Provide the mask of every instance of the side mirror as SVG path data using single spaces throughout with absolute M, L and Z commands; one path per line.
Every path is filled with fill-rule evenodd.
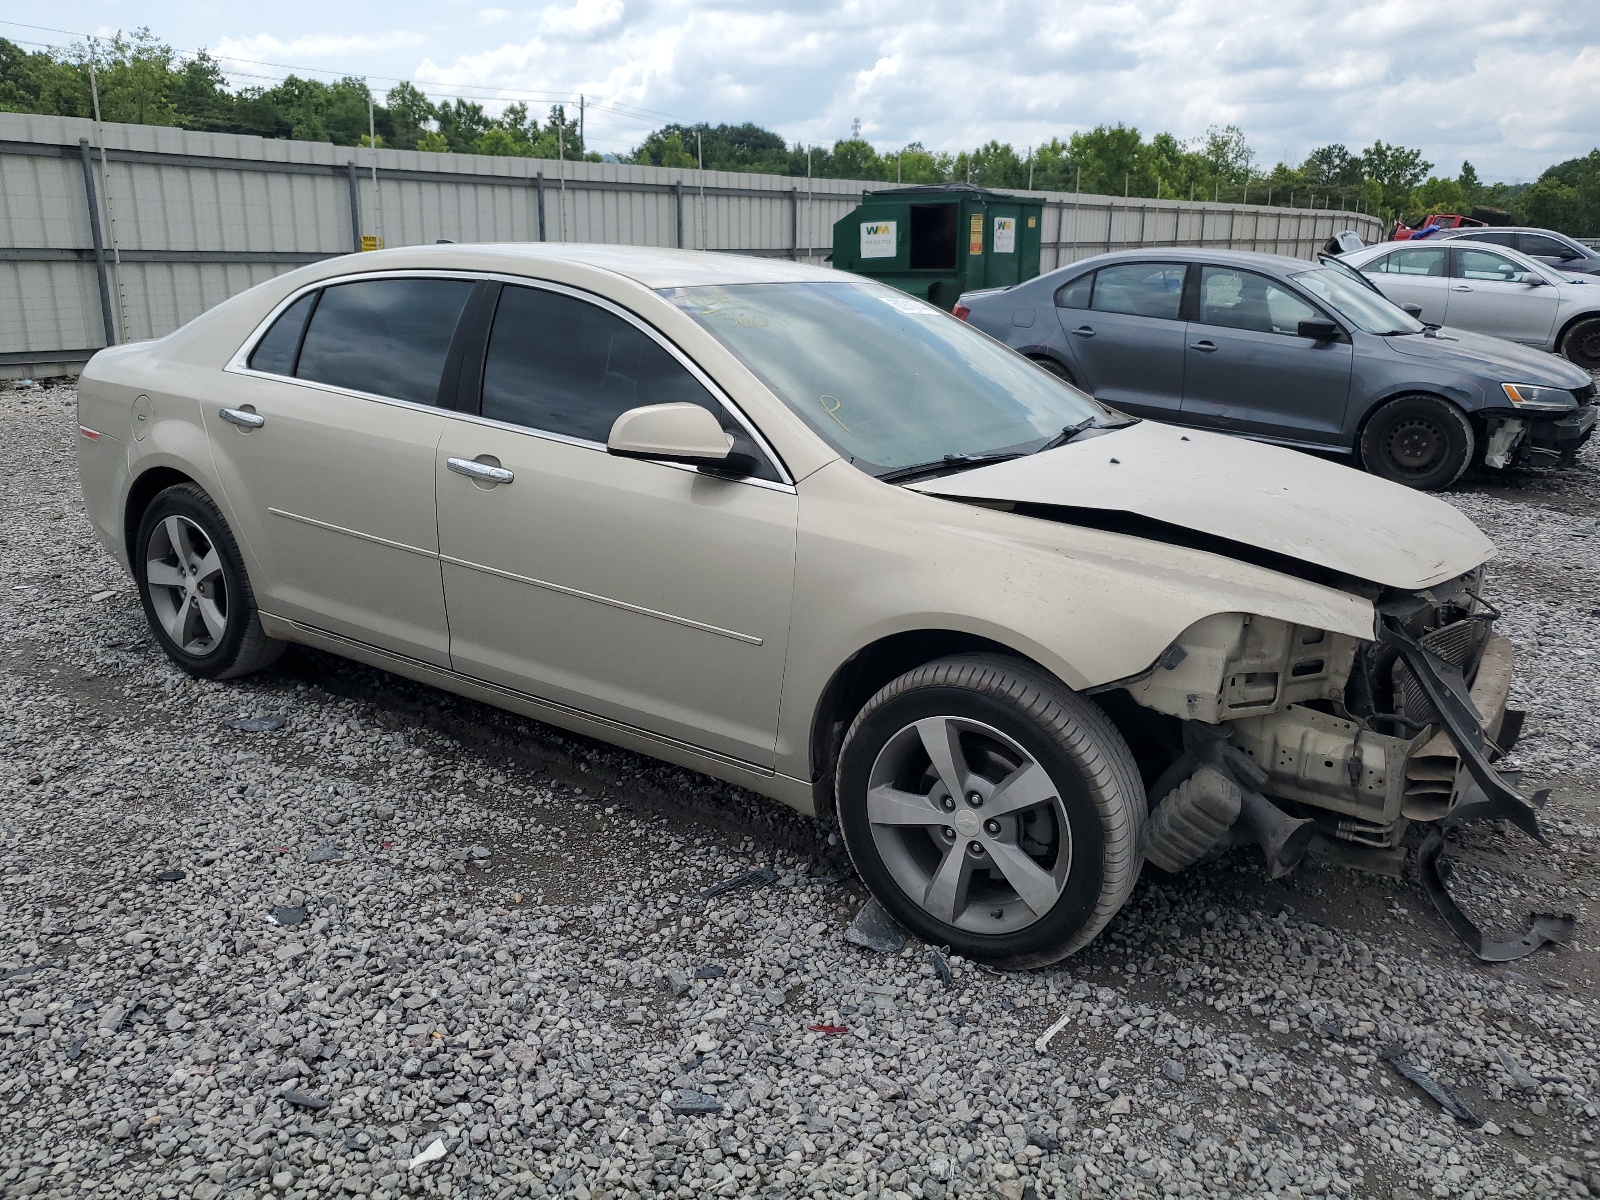
M 1414 318 L 1421 319 L 1423 312 L 1423 307 L 1419 304 L 1413 302 L 1405 303 L 1400 306 L 1403 311 Z
M 1299 322 L 1297 332 L 1300 337 L 1312 339 L 1319 342 L 1332 341 L 1338 339 L 1342 333 L 1340 326 L 1330 319 L 1305 319 Z
M 1520 274 L 1520 282 L 1530 287 L 1540 287 L 1547 286 L 1546 280 L 1532 271 L 1526 271 Z
M 694 404 L 681 402 L 644 406 L 626 411 L 616 419 L 608 437 L 607 450 L 614 455 L 709 466 L 728 466 L 734 440 L 707 409 Z

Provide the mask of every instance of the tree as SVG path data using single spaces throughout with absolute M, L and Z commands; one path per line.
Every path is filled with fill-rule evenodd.
M 1209 127 L 1199 151 L 1216 178 L 1228 183 L 1244 183 L 1250 176 L 1254 155 L 1242 130 L 1236 125 Z
M 1361 159 L 1364 177 L 1377 181 L 1382 190 L 1382 204 L 1391 211 L 1398 213 L 1407 210 L 1412 204 L 1412 192 L 1427 176 L 1433 164 L 1423 160 L 1420 150 L 1385 144 L 1380 140 L 1363 152 Z
M 385 98 L 386 114 L 391 128 L 388 135 L 396 145 L 414 145 L 437 119 L 437 110 L 424 94 L 408 82 L 403 82 L 390 89 Z
M 1309 184 L 1322 185 L 1341 188 L 1358 187 L 1363 181 L 1363 161 L 1361 157 L 1352 153 L 1342 144 L 1335 143 L 1313 149 L 1299 169 Z

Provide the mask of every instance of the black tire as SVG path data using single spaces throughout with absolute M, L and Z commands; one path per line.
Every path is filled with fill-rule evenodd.
M 195 678 L 228 679 L 259 671 L 277 661 L 287 644 L 268 637 L 263 631 L 253 593 L 234 537 L 221 513 L 204 489 L 192 482 L 169 487 L 154 498 L 142 516 L 132 550 L 132 565 L 146 619 L 159 646 L 179 668 Z M 177 521 L 191 542 L 184 557 L 193 560 L 214 550 L 217 562 L 209 575 L 195 583 L 189 602 L 194 614 L 186 622 L 178 618 L 186 586 L 151 582 L 151 567 L 165 561 L 176 564 L 180 556 L 172 547 L 169 519 Z M 201 598 L 211 602 L 213 613 L 220 614 L 220 636 L 199 613 Z M 169 631 L 168 623 L 177 620 L 183 644 Z M 181 576 L 175 564 L 167 568 Z
M 1070 384 L 1077 386 L 1069 370 L 1055 359 L 1044 356 L 1034 356 L 1030 359 L 1042 369 Z
M 1142 865 L 1139 846 L 1148 803 L 1131 750 L 1102 709 L 1030 664 L 997 656 L 972 655 L 948 658 L 919 667 L 889 683 L 865 704 L 844 738 L 836 774 L 837 811 L 844 843 L 862 879 L 893 917 L 921 939 L 972 959 L 1011 969 L 1037 968 L 1063 959 L 1089 943 L 1129 899 Z M 1033 866 L 1060 873 L 1056 900 L 1040 916 L 1018 896 L 1009 907 L 989 908 L 1009 884 L 997 859 L 988 867 L 973 867 L 973 881 L 984 881 L 967 885 L 968 900 L 955 919 L 982 925 L 988 917 L 1023 922 L 991 935 L 938 919 L 895 875 L 905 873 L 905 845 L 937 874 L 944 869 L 941 853 L 961 854 L 976 845 L 976 832 L 889 825 L 886 831 L 907 841 L 884 842 L 886 827 L 868 818 L 868 790 L 884 758 L 919 722 L 938 718 L 996 730 L 1046 771 L 1052 826 L 1064 814 L 1069 841 L 1056 832 L 1054 846 L 1033 859 Z M 1037 855 L 1031 832 L 1042 818 L 1035 814 L 1021 817 L 1007 834 L 996 831 L 991 847 L 1009 837 L 1013 844 L 996 850 Z M 983 770 L 984 735 L 964 731 L 955 739 L 975 780 Z M 943 801 L 936 768 L 930 764 L 919 778 L 934 780 L 929 793 L 915 797 L 936 810 Z M 952 809 L 951 821 L 973 815 Z M 1071 851 L 1064 864 L 1059 857 L 1063 844 Z
M 1568 329 L 1562 340 L 1561 348 L 1563 355 L 1576 365 L 1591 372 L 1600 371 L 1600 317 L 1590 317 L 1580 320 Z
M 1385 403 L 1368 419 L 1359 444 L 1362 466 L 1374 475 L 1421 490 L 1438 490 L 1454 484 L 1465 472 L 1473 460 L 1477 440 L 1472 425 L 1463 412 L 1444 399 L 1421 394 L 1398 397 Z

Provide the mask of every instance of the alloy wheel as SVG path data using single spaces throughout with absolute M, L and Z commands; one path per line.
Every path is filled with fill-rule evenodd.
M 885 743 L 870 770 L 865 812 L 876 850 L 901 890 L 936 920 L 969 932 L 988 934 L 1013 933 L 1042 919 L 1060 898 L 1072 866 L 1071 832 L 1059 790 L 1044 767 L 1014 740 L 988 724 L 952 716 L 934 716 L 906 725 Z
M 145 551 L 145 576 L 150 602 L 156 617 L 169 638 L 185 654 L 202 657 L 213 652 L 221 644 L 227 629 L 229 599 L 221 555 L 201 526 L 183 515 L 168 515 L 152 529 Z

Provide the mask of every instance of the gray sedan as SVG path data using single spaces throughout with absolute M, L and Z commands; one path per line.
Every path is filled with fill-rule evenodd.
M 1333 258 L 1320 263 L 1252 253 L 1171 248 L 1135 250 L 1088 259 L 1010 288 L 968 293 L 957 302 L 955 313 L 1111 406 L 1134 414 L 1347 456 L 1374 474 L 1426 490 L 1449 486 L 1475 461 L 1496 468 L 1517 464 L 1570 462 L 1597 424 L 1596 384 L 1586 373 L 1543 352 L 1465 331 L 1430 327 L 1390 302 L 1357 273 Z
M 1467 227 L 1451 230 L 1443 230 L 1428 240 L 1482 243 L 1512 248 L 1563 273 L 1572 274 L 1600 275 L 1600 251 L 1577 240 L 1553 230 L 1530 227 Z
M 1495 336 L 1560 353 L 1585 370 L 1600 370 L 1600 278 L 1565 274 L 1508 247 L 1454 239 L 1394 243 L 1368 247 L 1342 256 L 1341 260 L 1358 269 L 1395 303 L 1416 306 L 1423 321 Z

